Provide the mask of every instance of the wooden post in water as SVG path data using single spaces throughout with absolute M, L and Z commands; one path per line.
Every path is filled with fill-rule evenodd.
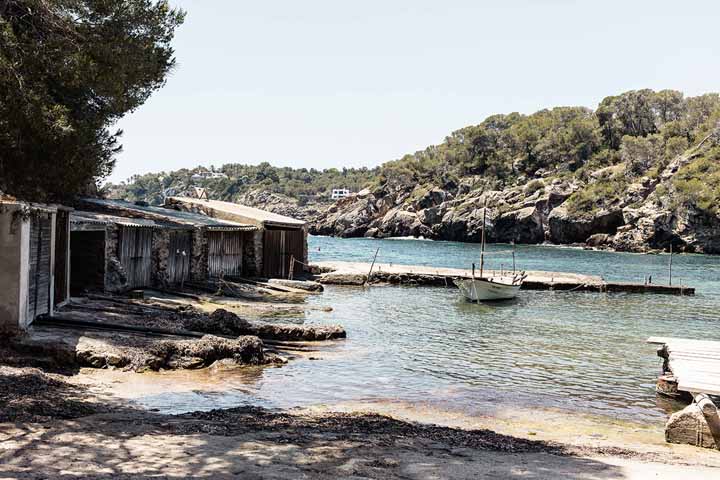
M 481 244 L 480 267 L 480 278 L 483 278 L 484 261 L 485 239 L 485 228 L 487 204 L 486 200 L 483 209 L 483 215 L 481 235 Z
M 365 285 L 369 282 L 376 259 L 379 251 L 379 246 L 376 250 L 370 269 L 365 282 L 364 285 Z
M 669 268 L 669 285 L 672 286 L 672 268 L 673 248 L 672 243 L 671 241 L 670 248 Z
M 513 269 L 513 273 L 514 275 L 516 270 L 515 255 L 515 243 L 513 240 L 512 245 L 512 253 Z

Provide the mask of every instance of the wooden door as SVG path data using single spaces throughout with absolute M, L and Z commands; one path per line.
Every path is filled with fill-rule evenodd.
M 223 232 L 208 232 L 208 270 L 209 276 L 214 278 L 226 276 L 242 276 L 242 270 L 243 242 L 242 232 L 237 231 Z
M 304 233 L 302 229 L 289 230 L 281 229 L 268 229 L 264 232 L 263 255 L 263 275 L 268 278 L 287 278 L 290 266 L 290 262 L 293 257 L 298 260 L 302 261 L 303 257 L 304 243 Z
M 120 233 L 119 250 L 119 259 L 126 273 L 129 288 L 136 288 L 151 286 L 152 251 L 152 229 L 143 227 L 121 227 Z
M 190 279 L 190 267 L 192 251 L 192 233 L 187 231 L 171 231 L 169 241 L 168 274 L 168 281 L 173 284 L 180 284 Z
M 55 253 L 54 288 L 54 306 L 67 300 L 69 291 L 69 258 L 70 226 L 69 222 L 70 212 L 63 210 L 58 210 L 56 218 Z
M 38 212 L 33 214 L 30 221 L 30 249 L 29 253 L 30 259 L 29 278 L 28 319 L 32 322 L 37 316 L 49 313 L 50 309 L 51 246 L 52 224 L 50 215 Z

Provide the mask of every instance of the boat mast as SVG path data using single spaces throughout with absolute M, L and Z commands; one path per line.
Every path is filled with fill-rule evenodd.
M 480 265 L 480 278 L 483 278 L 484 259 L 485 241 L 485 228 L 486 218 L 487 202 L 486 200 L 483 209 L 482 229 L 481 232 L 481 242 Z

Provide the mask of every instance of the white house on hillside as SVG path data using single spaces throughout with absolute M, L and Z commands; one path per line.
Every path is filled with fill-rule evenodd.
M 216 179 L 223 178 L 227 178 L 229 177 L 225 174 L 221 172 L 200 171 L 192 175 L 191 179 L 195 180 Z
M 331 195 L 331 199 L 335 200 L 343 198 L 348 197 L 351 193 L 349 189 L 343 189 L 333 189 Z

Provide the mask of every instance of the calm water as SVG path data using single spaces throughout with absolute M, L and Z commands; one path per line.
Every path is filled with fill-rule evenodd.
M 308 300 L 309 304 L 333 306 L 333 312 L 312 312 L 299 321 L 310 323 L 342 323 L 348 331 L 349 339 L 321 349 L 316 356 L 319 360 L 299 359 L 282 368 L 261 370 L 249 375 L 215 374 L 216 392 L 198 391 L 141 398 L 144 405 L 174 411 L 224 407 L 250 403 L 273 407 L 286 407 L 347 402 L 409 402 L 473 414 L 487 414 L 504 399 L 528 407 L 547 407 L 575 410 L 619 418 L 665 420 L 668 405 L 655 397 L 654 384 L 661 365 L 654 346 L 645 344 L 646 338 L 654 335 L 720 339 L 720 256 L 678 255 L 673 258 L 674 278 L 699 289 L 695 297 L 678 296 L 523 291 L 518 301 L 494 305 L 477 305 L 464 302 L 455 288 L 370 287 L 332 287 Z M 454 267 L 466 267 L 477 258 L 477 245 L 415 240 L 381 240 L 310 237 L 310 260 L 340 260 L 369 261 L 380 246 L 379 262 Z M 651 274 L 655 283 L 667 282 L 667 256 L 623 254 L 564 248 L 517 246 L 518 267 L 530 270 L 568 271 L 599 275 L 612 280 L 640 280 Z M 489 268 L 499 268 L 509 257 L 491 257 Z M 490 250 L 504 249 L 508 246 L 491 246 Z

